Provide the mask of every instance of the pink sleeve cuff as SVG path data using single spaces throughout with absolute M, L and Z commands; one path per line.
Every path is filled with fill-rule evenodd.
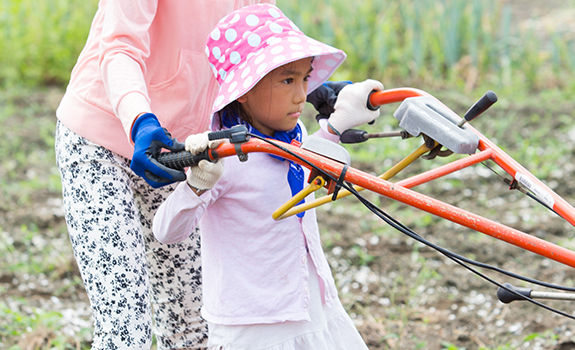
M 341 138 L 337 135 L 333 134 L 328 131 L 329 126 L 328 125 L 327 119 L 320 119 L 318 123 L 319 123 L 320 129 L 313 134 L 315 135 L 333 142 L 335 143 L 339 143 Z

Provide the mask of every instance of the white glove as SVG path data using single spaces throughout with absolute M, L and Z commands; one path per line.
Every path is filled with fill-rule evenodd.
M 379 109 L 373 111 L 367 108 L 368 95 L 374 90 L 380 91 L 384 89 L 383 84 L 379 81 L 368 79 L 367 81 L 346 85 L 339 93 L 334 107 L 335 111 L 331 115 L 328 122 L 332 129 L 339 135 L 345 131 L 352 128 L 375 120 L 380 114 Z
M 202 191 L 211 189 L 221 177 L 223 173 L 223 159 L 220 159 L 214 163 L 204 160 L 200 161 L 198 165 L 190 168 L 187 175 L 187 183 L 193 188 Z M 220 145 L 225 140 L 219 140 L 209 141 L 208 136 L 209 130 L 201 134 L 196 134 L 188 136 L 185 141 L 185 149 L 193 155 L 196 155 L 208 148 L 213 149 Z

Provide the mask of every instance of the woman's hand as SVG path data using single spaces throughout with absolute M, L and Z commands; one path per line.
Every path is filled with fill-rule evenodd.
M 156 116 L 151 113 L 147 113 L 138 117 L 132 126 L 131 137 L 134 142 L 134 151 L 130 166 L 132 170 L 154 188 L 158 188 L 175 182 L 185 180 L 186 176 L 184 171 L 172 169 L 161 164 L 156 159 L 163 147 L 173 152 L 181 151 L 184 149 L 184 145 L 171 136 L 167 130 L 162 128 Z

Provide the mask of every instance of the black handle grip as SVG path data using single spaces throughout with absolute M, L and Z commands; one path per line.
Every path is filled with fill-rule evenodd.
M 477 117 L 485 111 L 498 100 L 497 96 L 493 91 L 489 90 L 465 113 L 464 118 L 467 122 L 471 121 Z
M 373 106 L 370 101 L 370 98 L 372 94 L 378 91 L 379 90 L 372 90 L 368 95 L 367 104 L 366 102 L 366 107 L 370 110 L 374 111 L 379 109 L 381 107 L 379 106 Z M 375 123 L 375 119 L 367 123 L 370 125 L 372 125 Z M 356 141 L 359 142 L 363 142 L 361 141 Z
M 366 105 L 368 109 L 374 111 L 379 109 L 381 107 L 379 106 L 373 106 L 370 101 L 370 98 L 372 94 L 378 91 L 379 90 L 372 90 L 368 95 L 367 101 Z
M 227 138 L 230 136 L 230 130 L 232 129 L 226 129 L 224 130 L 213 131 L 209 133 L 208 134 L 208 140 L 212 141 L 215 140 Z M 245 128 L 246 132 L 248 130 L 244 127 L 246 126 L 242 126 L 244 130 Z
M 358 143 L 364 142 L 368 139 L 366 131 L 357 129 L 348 129 L 341 134 L 340 138 L 340 142 L 345 144 Z
M 497 296 L 500 301 L 507 304 L 513 301 L 519 300 L 523 300 L 525 299 L 507 290 L 500 287 L 497 292 Z M 511 290 L 518 292 L 520 294 L 530 298 L 532 290 L 527 288 L 515 287 L 508 283 L 502 285 Z
M 166 152 L 162 153 L 157 157 L 157 161 L 163 165 L 173 169 L 181 170 L 187 167 L 193 166 L 197 166 L 201 160 L 213 161 L 210 157 L 209 150 L 206 150 L 196 155 L 192 155 L 189 151 L 171 152 Z M 231 128 L 208 133 L 208 140 L 229 139 L 232 143 L 248 141 L 249 137 L 247 127 L 243 125 L 236 125 Z
M 211 141 L 221 139 L 227 139 L 233 143 L 244 142 L 249 139 L 247 126 L 242 125 L 235 125 L 229 129 L 225 129 L 208 133 L 208 139 Z
M 208 150 L 193 156 L 189 151 L 171 152 L 166 152 L 162 153 L 157 157 L 157 161 L 163 165 L 173 169 L 181 170 L 187 167 L 199 165 L 197 164 L 202 160 L 206 160 L 210 161 Z

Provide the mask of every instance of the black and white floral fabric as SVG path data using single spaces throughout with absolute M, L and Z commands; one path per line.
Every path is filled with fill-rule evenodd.
M 61 173 L 64 205 L 69 234 L 75 255 L 92 307 L 94 326 L 93 349 L 150 349 L 153 327 L 159 349 L 188 349 L 204 348 L 207 340 L 207 325 L 200 315 L 201 289 L 200 235 L 197 231 L 182 243 L 164 245 L 155 240 L 151 229 L 153 217 L 158 207 L 173 189 L 172 185 L 155 190 L 129 168 L 129 160 L 85 139 L 58 122 L 56 134 L 56 160 Z

